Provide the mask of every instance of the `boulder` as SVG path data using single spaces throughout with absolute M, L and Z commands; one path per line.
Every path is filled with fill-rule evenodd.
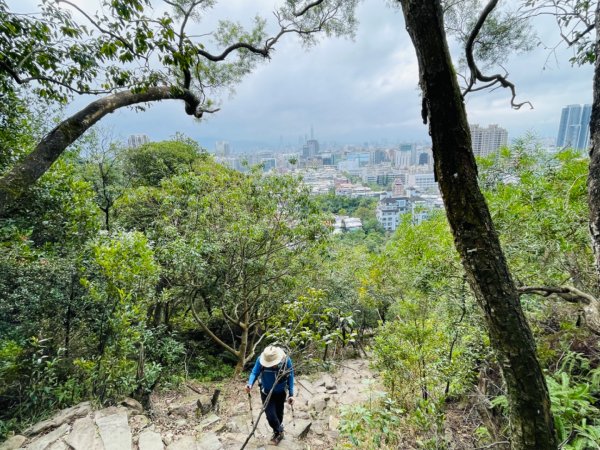
M 313 400 L 311 407 L 318 413 L 320 413 L 324 411 L 327 407 L 327 401 L 322 397 Z
M 304 439 L 308 434 L 310 430 L 312 425 L 312 421 L 303 419 L 301 420 L 296 420 L 294 425 L 291 426 L 289 425 L 286 426 L 286 435 L 291 436 L 296 439 Z
M 336 384 L 331 375 L 328 374 L 324 374 L 317 384 L 317 386 L 324 386 L 326 389 L 330 389 L 335 388 Z
M 131 411 L 122 406 L 113 406 L 99 410 L 96 411 L 94 415 L 95 419 L 97 420 L 100 418 L 110 416 L 117 414 L 124 414 L 129 417 L 130 412 Z
M 132 398 L 128 397 L 127 397 L 121 401 L 120 404 L 131 410 L 135 413 L 138 414 L 142 414 L 144 411 L 144 409 L 140 402 Z
M 340 422 L 338 417 L 331 415 L 330 414 L 328 421 L 328 426 L 329 430 L 337 430 L 339 426 Z
M 163 443 L 168 446 L 173 442 L 174 438 L 173 433 L 171 432 L 167 432 L 163 437 Z

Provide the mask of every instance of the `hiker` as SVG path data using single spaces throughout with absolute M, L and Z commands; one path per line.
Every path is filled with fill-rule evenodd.
M 286 385 L 289 393 L 288 403 L 292 405 L 294 401 L 294 373 L 291 359 L 285 353 L 283 349 L 275 346 L 268 346 L 257 359 L 246 386 L 246 392 L 249 394 L 252 387 L 259 376 L 260 376 L 259 386 L 262 400 L 268 422 L 273 431 L 271 443 L 276 445 L 283 439 L 284 435 L 283 419 L 284 413 L 284 406 L 286 398 Z M 266 403 L 267 397 L 272 389 L 271 396 L 268 403 Z

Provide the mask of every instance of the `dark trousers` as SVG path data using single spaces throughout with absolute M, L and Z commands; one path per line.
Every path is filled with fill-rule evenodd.
M 273 392 L 268 403 L 265 407 L 265 413 L 269 424 L 274 432 L 283 432 L 283 424 L 284 408 L 286 397 L 286 392 L 277 393 Z M 268 396 L 261 391 L 261 398 L 264 406 Z

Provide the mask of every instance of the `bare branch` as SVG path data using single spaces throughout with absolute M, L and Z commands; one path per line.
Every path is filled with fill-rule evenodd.
M 468 85 L 462 94 L 464 98 L 469 92 L 473 92 L 473 86 L 479 81 L 486 83 L 491 83 L 488 87 L 498 83 L 505 88 L 509 88 L 512 94 L 511 101 L 512 108 L 516 109 L 520 109 L 523 105 L 528 104 L 533 110 L 533 105 L 528 101 L 517 103 L 515 102 L 516 92 L 514 84 L 506 79 L 507 74 L 503 76 L 499 74 L 491 75 L 485 75 L 480 71 L 475 62 L 473 50 L 476 39 L 486 20 L 497 5 L 499 0 L 490 0 L 482 12 L 477 22 L 472 31 L 466 44 L 465 50 L 467 62 L 471 73 L 471 77 Z
M 582 291 L 574 287 L 568 286 L 553 287 L 549 286 L 524 286 L 517 288 L 518 292 L 522 294 L 529 293 L 547 297 L 554 294 L 571 303 L 596 304 L 599 302 L 593 295 Z
M 307 5 L 302 9 L 298 12 L 293 12 L 294 17 L 299 17 L 303 15 L 311 9 L 321 4 L 325 0 L 317 0 Z

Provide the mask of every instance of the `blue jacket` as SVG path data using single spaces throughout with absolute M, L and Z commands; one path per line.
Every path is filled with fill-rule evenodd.
M 261 377 L 260 385 L 261 385 L 263 393 L 268 394 L 275 382 L 279 371 L 282 367 L 282 363 L 270 368 L 264 367 L 260 363 L 260 356 L 256 361 L 255 365 L 249 377 L 248 384 L 249 386 L 253 386 L 258 377 Z M 286 357 L 286 367 L 283 376 L 272 391 L 275 393 L 285 392 L 286 385 L 287 385 L 289 396 L 294 396 L 294 372 L 291 358 Z

